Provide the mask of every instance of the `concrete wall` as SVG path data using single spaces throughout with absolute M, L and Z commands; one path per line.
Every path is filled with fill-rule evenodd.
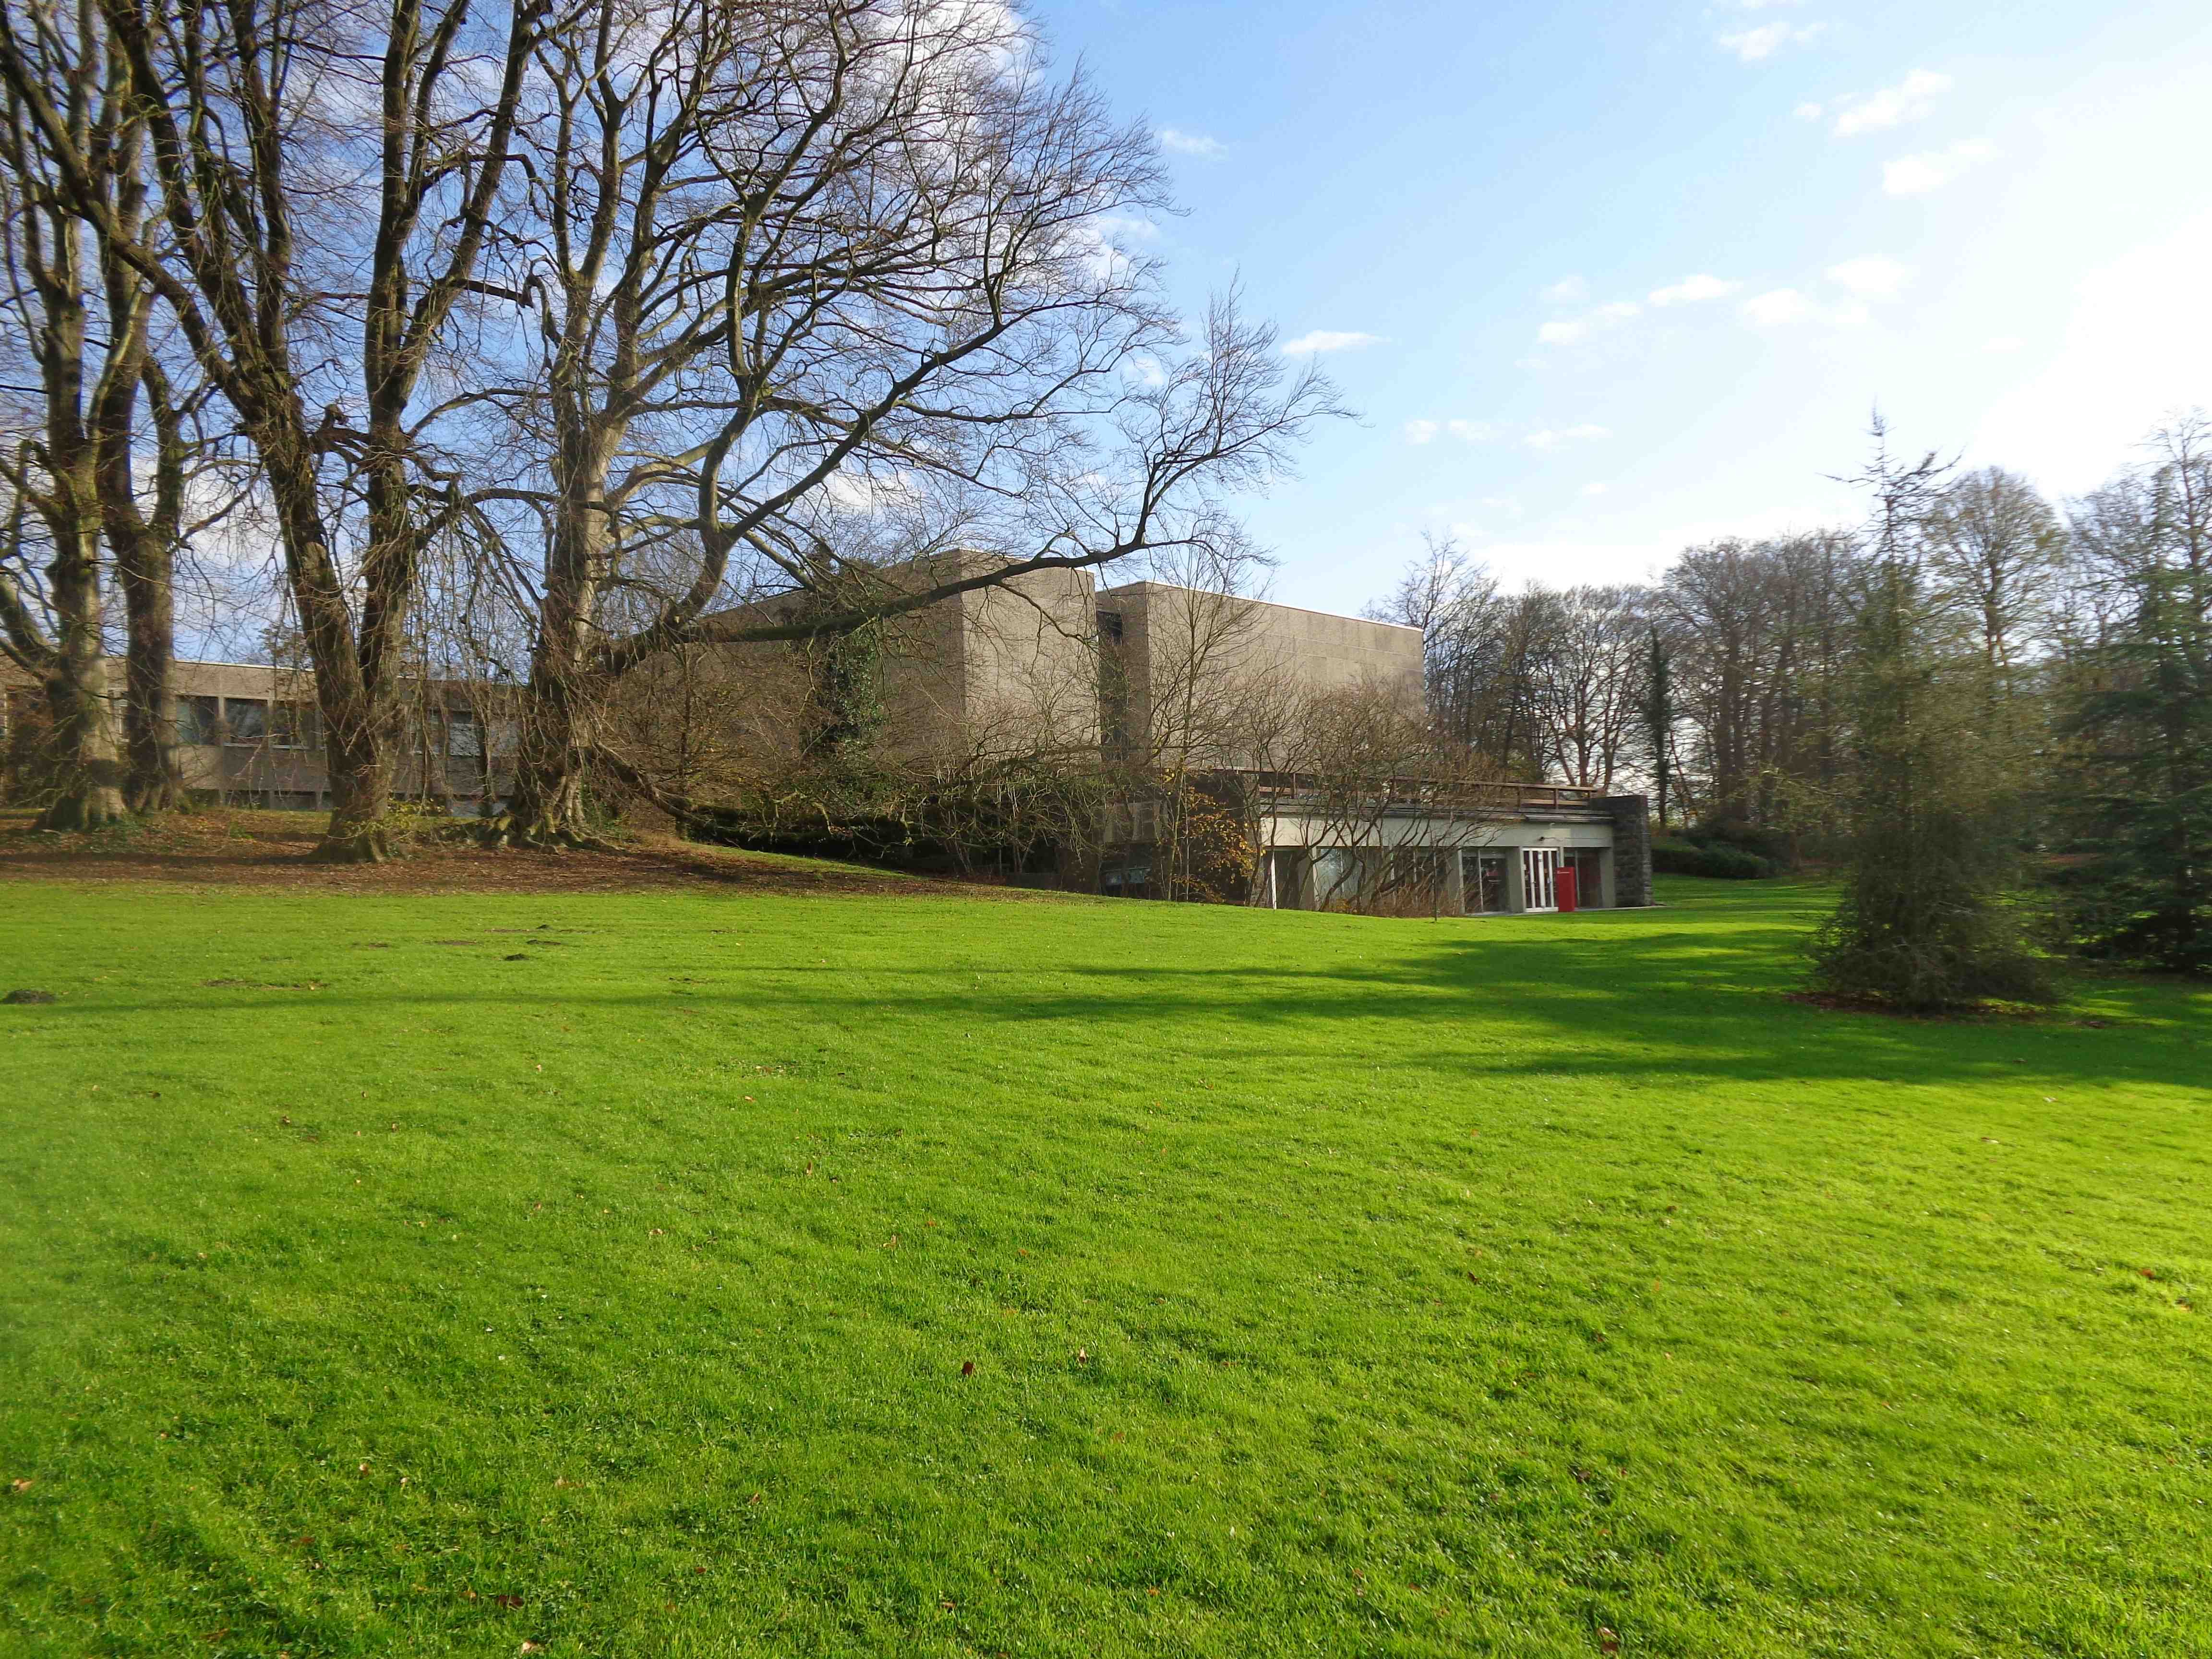
M 1206 711 L 1220 709 L 1242 697 L 1370 687 L 1418 705 L 1423 668 L 1422 636 L 1418 629 L 1148 581 L 1103 588 L 1097 595 L 1103 653 L 1121 707 L 1108 710 L 1106 723 L 1133 747 L 1188 751 L 1194 765 L 1248 767 L 1264 764 L 1264 757 L 1239 752 L 1234 739 L 1206 727 Z
M 330 805 L 323 739 L 312 673 L 270 666 L 187 660 L 175 663 L 172 678 L 179 708 L 178 763 L 185 788 L 231 805 L 319 811 Z M 464 682 L 434 681 L 402 688 L 408 736 L 395 767 L 395 789 L 401 796 L 473 805 L 503 792 L 510 781 L 516 727 L 503 708 L 506 694 Z M 31 713 L 31 683 L 19 674 L 0 677 L 8 695 L 0 702 L 14 720 Z M 109 682 L 119 696 L 124 665 L 110 663 Z

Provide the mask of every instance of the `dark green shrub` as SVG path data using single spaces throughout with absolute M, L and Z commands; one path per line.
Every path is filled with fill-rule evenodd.
M 1657 872 L 1730 879 L 1763 878 L 1774 874 L 1774 866 L 1768 860 L 1720 842 L 1705 847 L 1681 839 L 1662 838 L 1654 840 L 1651 848 L 1653 870 Z

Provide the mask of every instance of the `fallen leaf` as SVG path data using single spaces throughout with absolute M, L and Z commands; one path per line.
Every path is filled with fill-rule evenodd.
M 975 1363 L 971 1359 L 962 1362 L 961 1373 L 963 1376 L 970 1376 L 975 1372 Z
M 1617 1653 L 1620 1647 L 1620 1638 L 1608 1627 L 1601 1626 L 1598 1632 L 1599 1645 L 1601 1653 L 1608 1655 Z
M 523 1603 L 523 1599 L 518 1595 L 502 1594 L 495 1595 L 492 1598 L 496 1605 L 505 1608 L 513 1609 L 520 1608 Z
M 11 1489 L 14 1492 L 20 1493 L 27 1491 L 34 1484 L 32 1478 L 15 1478 L 10 1483 Z

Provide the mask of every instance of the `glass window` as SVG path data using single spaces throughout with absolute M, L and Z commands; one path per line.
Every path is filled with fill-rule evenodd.
M 1465 908 L 1468 914 L 1489 914 L 1504 911 L 1506 902 L 1507 854 L 1502 852 L 1469 852 L 1462 854 Z
M 224 702 L 224 741 L 233 745 L 258 745 L 268 738 L 268 704 L 263 700 L 225 698 Z
M 177 701 L 179 743 L 189 745 L 212 745 L 222 742 L 222 723 L 219 699 L 211 696 L 180 696 Z
M 1556 908 L 1556 893 L 1555 884 L 1558 859 L 1557 849 L 1533 848 L 1522 849 L 1523 908 L 1528 910 L 1551 910 Z
M 481 758 L 483 752 L 482 736 L 474 712 L 466 710 L 448 710 L 446 714 L 447 752 L 453 757 Z
M 312 705 L 297 702 L 279 702 L 274 705 L 270 717 L 270 742 L 272 748 L 303 750 L 318 746 L 319 724 L 317 711 Z

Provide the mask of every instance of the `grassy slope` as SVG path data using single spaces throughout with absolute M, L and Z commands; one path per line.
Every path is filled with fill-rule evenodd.
M 558 1654 L 1583 1654 L 1617 1631 L 1624 1654 L 2166 1654 L 2212 1651 L 2212 999 L 2170 986 L 2099 989 L 2108 1026 L 1912 1026 L 1782 1003 L 1809 894 L 1674 882 L 1668 910 L 1440 925 L 1115 903 L 665 896 L 391 898 L 18 884 L 0 890 L 0 983 L 60 990 L 58 1006 L 0 1008 L 0 1649 L 79 1653 L 260 1655 L 511 1653 L 527 1638 Z

